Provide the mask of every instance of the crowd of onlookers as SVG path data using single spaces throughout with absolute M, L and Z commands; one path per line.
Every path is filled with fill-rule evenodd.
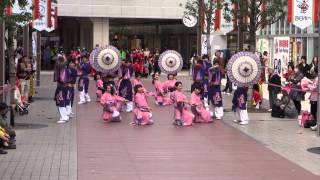
M 268 85 L 270 109 L 272 116 L 281 118 L 285 117 L 292 118 L 298 118 L 304 120 L 303 126 L 306 128 L 310 128 L 313 130 L 317 130 L 317 111 L 318 89 L 318 58 L 316 57 L 313 58 L 310 64 L 307 64 L 307 60 L 305 56 L 302 56 L 297 64 L 291 63 L 288 64 L 287 71 L 282 74 L 276 73 L 274 69 L 268 67 Z M 308 99 L 310 103 L 310 111 L 302 111 L 301 102 Z M 282 94 L 282 98 L 278 99 L 278 94 Z

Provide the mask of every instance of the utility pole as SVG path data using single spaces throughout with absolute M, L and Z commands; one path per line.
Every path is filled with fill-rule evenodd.
M 201 56 L 201 45 L 202 47 L 201 41 L 201 37 L 203 30 L 202 32 L 203 26 L 203 12 L 204 0 L 199 0 L 198 16 L 198 20 L 197 35 L 197 55 L 200 56 Z
M 30 47 L 29 49 L 30 44 L 29 39 L 29 26 L 27 25 L 26 24 L 23 28 L 23 53 L 24 51 L 23 55 L 28 56 L 30 56 L 30 50 L 29 52 Z
M 319 121 L 320 113 L 320 62 L 318 59 L 318 94 L 317 109 L 317 135 L 320 136 L 320 119 Z M 319 27 L 318 32 L 318 57 L 320 57 L 320 31 L 319 33 L 320 29 Z M 320 20 L 318 23 L 320 24 Z
M 5 38 L 5 26 L 4 21 L 0 21 L 0 43 L 1 41 L 0 46 L 0 86 L 4 86 L 5 82 L 5 55 L 4 51 L 5 47 L 4 48 Z M 0 101 L 4 102 L 4 98 L 5 98 L 4 94 L 0 94 Z
M 37 66 L 36 79 L 36 85 L 39 86 L 40 86 L 40 80 L 41 64 L 41 32 L 36 32 L 36 62 Z

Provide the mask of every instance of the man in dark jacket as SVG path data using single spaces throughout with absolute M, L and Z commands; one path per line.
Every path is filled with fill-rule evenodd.
M 281 77 L 273 71 L 275 70 L 270 68 L 268 69 L 269 75 L 269 82 L 268 86 L 269 96 L 269 103 L 270 107 L 269 111 L 272 111 L 272 108 L 275 103 L 277 99 L 277 94 L 280 93 L 281 89 Z

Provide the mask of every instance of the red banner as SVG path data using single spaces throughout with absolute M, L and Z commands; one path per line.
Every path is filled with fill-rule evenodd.
M 39 19 L 40 17 L 39 4 L 39 0 L 33 0 L 33 6 L 34 4 L 33 11 L 33 19 L 36 20 L 34 19 Z
M 55 18 L 54 25 L 55 29 L 59 28 L 58 27 L 58 7 L 56 6 L 54 10 L 55 10 L 54 13 Z
M 217 6 L 216 10 L 215 11 L 215 30 L 220 29 L 220 27 L 221 21 L 220 23 L 221 17 L 221 13 L 220 0 L 216 0 Z
M 292 20 L 293 16 L 293 1 L 292 0 L 288 0 L 288 13 L 287 18 L 288 16 L 288 22 L 292 22 L 293 18 Z
M 315 24 L 318 23 L 319 17 L 319 2 L 320 4 L 319 0 L 314 0 L 314 18 L 313 19 Z
M 47 0 L 47 17 L 48 27 L 51 28 L 52 26 L 52 4 L 51 0 Z
M 12 7 L 10 5 L 6 5 L 5 10 L 5 15 L 7 16 L 11 16 L 12 12 Z

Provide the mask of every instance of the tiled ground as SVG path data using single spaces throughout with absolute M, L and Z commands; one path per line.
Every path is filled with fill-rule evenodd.
M 284 179 L 280 172 L 270 173 L 270 177 L 265 177 L 264 171 L 254 167 L 255 172 L 243 170 L 244 176 L 240 178 L 237 170 L 243 167 L 234 163 L 239 162 L 248 166 L 255 162 L 255 166 L 264 168 L 268 172 L 269 165 L 258 162 L 266 161 L 270 162 L 274 161 L 278 168 L 290 171 L 291 175 L 285 176 L 292 179 L 297 177 L 301 178 L 305 175 L 311 179 L 315 178 L 311 174 L 300 169 L 299 166 L 315 174 L 320 175 L 320 156 L 306 151 L 310 147 L 320 146 L 319 138 L 312 132 L 298 127 L 295 120 L 282 120 L 270 118 L 269 113 L 250 113 L 251 122 L 249 126 L 241 127 L 232 123 L 233 118 L 232 113 L 227 112 L 223 121 L 211 125 L 197 126 L 191 129 L 177 129 L 171 126 L 171 108 L 160 109 L 156 114 L 165 115 L 165 118 L 157 118 L 157 123 L 151 128 L 133 128 L 128 125 L 132 115 L 125 115 L 125 122 L 120 124 L 103 124 L 99 119 L 101 111 L 100 106 L 92 104 L 94 108 L 78 107 L 78 119 L 82 118 L 89 110 L 92 114 L 91 118 L 83 119 L 77 124 L 75 120 L 70 123 L 62 125 L 56 125 L 57 114 L 55 105 L 52 99 L 55 86 L 52 82 L 52 73 L 43 73 L 42 80 L 42 85 L 38 90 L 36 103 L 32 104 L 31 111 L 28 116 L 18 116 L 16 120 L 17 124 L 17 150 L 10 150 L 8 155 L 0 155 L 0 178 L 5 180 L 14 179 L 28 180 L 33 179 L 76 179 L 79 172 L 79 179 L 156 179 L 160 177 L 164 179 L 240 179 Z M 92 131 L 83 130 L 82 135 L 91 137 L 84 142 L 78 138 L 80 147 L 77 147 L 77 130 L 82 129 L 84 124 L 93 127 Z M 191 83 L 184 73 L 179 78 L 184 82 L 184 89 L 188 91 Z M 226 108 L 230 109 L 230 95 L 224 98 Z M 88 169 L 82 170 L 78 168 L 78 163 L 87 165 Z M 264 146 L 279 154 L 284 158 L 278 156 L 264 148 Z M 251 150 L 255 152 L 259 157 L 253 156 Z M 97 160 L 103 162 L 97 167 Z M 303 172 L 293 178 L 296 172 Z M 239 142 L 231 143 L 230 138 Z M 82 154 L 77 156 L 77 148 Z M 283 158 L 288 159 L 296 164 L 290 163 Z M 245 136 L 253 137 L 257 142 Z M 97 132 L 103 136 L 95 136 Z M 281 166 L 278 162 L 286 162 Z M 223 156 L 228 152 L 230 156 Z M 308 108 L 305 102 L 304 109 Z M 225 171 L 224 175 L 218 174 Z M 246 148 L 241 147 L 246 144 Z
M 26 116 L 16 116 L 17 150 L 10 150 L 7 155 L 0 155 L 0 179 L 5 180 L 13 179 L 30 180 L 28 179 L 47 180 L 52 179 L 56 180 L 60 179 L 71 180 L 77 179 L 77 153 L 75 120 L 68 124 L 60 125 L 56 124 L 56 119 L 58 118 L 56 108 L 52 99 L 54 92 L 55 84 L 52 83 L 52 75 L 42 76 L 41 87 L 38 88 L 38 93 L 35 99 L 36 102 L 31 105 L 30 110 L 30 114 Z

